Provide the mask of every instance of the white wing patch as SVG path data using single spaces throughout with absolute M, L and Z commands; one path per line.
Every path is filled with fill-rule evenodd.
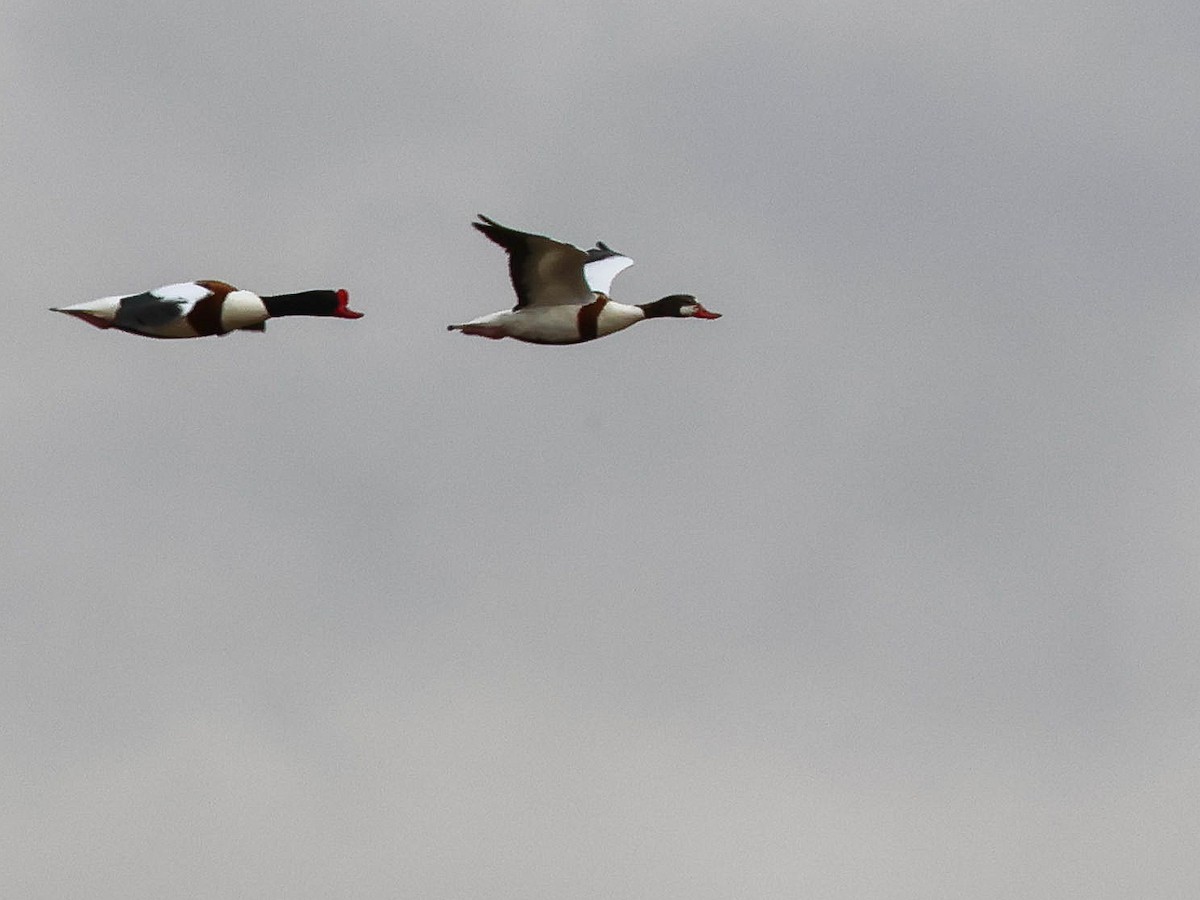
M 208 296 L 211 292 L 206 288 L 194 282 L 187 282 L 163 286 L 150 291 L 153 296 L 169 301 L 183 301 L 190 305 Z
M 584 264 L 583 269 L 585 279 L 592 290 L 599 293 L 608 294 L 613 280 L 617 274 L 633 264 L 633 260 L 625 256 L 619 255 L 612 255 Z

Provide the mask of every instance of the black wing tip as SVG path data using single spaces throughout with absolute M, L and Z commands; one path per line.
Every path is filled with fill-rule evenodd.
M 587 263 L 591 263 L 615 257 L 624 257 L 623 253 L 614 250 L 602 241 L 597 241 L 595 247 L 585 251 L 587 258 Z
M 470 225 L 486 236 L 494 240 L 496 235 L 504 230 L 504 226 L 502 226 L 494 220 L 482 214 L 478 214 L 478 218 L 483 221 L 473 221 Z
M 494 243 L 511 253 L 521 249 L 529 236 L 523 233 L 502 225 L 486 216 L 479 214 L 481 221 L 471 222 L 472 226 Z

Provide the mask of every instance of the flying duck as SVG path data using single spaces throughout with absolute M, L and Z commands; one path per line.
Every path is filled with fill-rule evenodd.
M 704 308 L 692 295 L 676 294 L 640 306 L 614 302 L 607 296 L 613 278 L 634 262 L 600 242 L 588 251 L 544 236 L 512 230 L 482 215 L 472 226 L 508 252 L 510 277 L 518 299 L 517 306 L 460 324 L 448 326 L 448 330 L 495 339 L 507 337 L 535 344 L 574 344 L 609 335 L 645 319 L 665 317 L 715 319 L 721 316 Z
M 297 315 L 335 317 L 355 320 L 363 315 L 348 308 L 349 296 L 346 290 L 316 290 L 263 297 L 221 281 L 202 280 L 164 286 L 138 294 L 114 296 L 52 309 L 73 316 L 100 328 L 115 328 L 135 334 L 158 338 L 190 338 L 226 334 L 235 330 L 264 332 L 267 318 Z

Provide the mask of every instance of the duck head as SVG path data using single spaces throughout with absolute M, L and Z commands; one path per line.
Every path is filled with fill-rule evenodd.
M 640 305 L 646 318 L 664 317 L 714 319 L 720 318 L 722 314 L 709 311 L 691 295 L 679 294 L 667 296 L 656 301 Z

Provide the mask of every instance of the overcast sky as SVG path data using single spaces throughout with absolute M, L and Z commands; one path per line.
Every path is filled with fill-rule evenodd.
M 0 12 L 0 287 L 5 315 L 0 540 L 0 876 L 6 896 L 32 898 L 388 898 L 520 900 L 795 898 L 1195 898 L 1200 892 L 1200 318 L 1199 7 L 1193 2 L 636 2 L 403 3 L 378 0 L 59 3 L 9 0 Z M 588 246 L 599 238 L 637 261 L 612 289 L 626 303 L 693 292 L 721 321 L 656 321 L 582 347 L 550 348 L 448 335 L 443 326 L 512 305 L 503 253 L 467 226 L 474 213 Z M 265 293 L 346 286 L 365 319 L 272 321 L 265 333 L 171 342 L 95 330 L 46 308 L 201 277 Z

